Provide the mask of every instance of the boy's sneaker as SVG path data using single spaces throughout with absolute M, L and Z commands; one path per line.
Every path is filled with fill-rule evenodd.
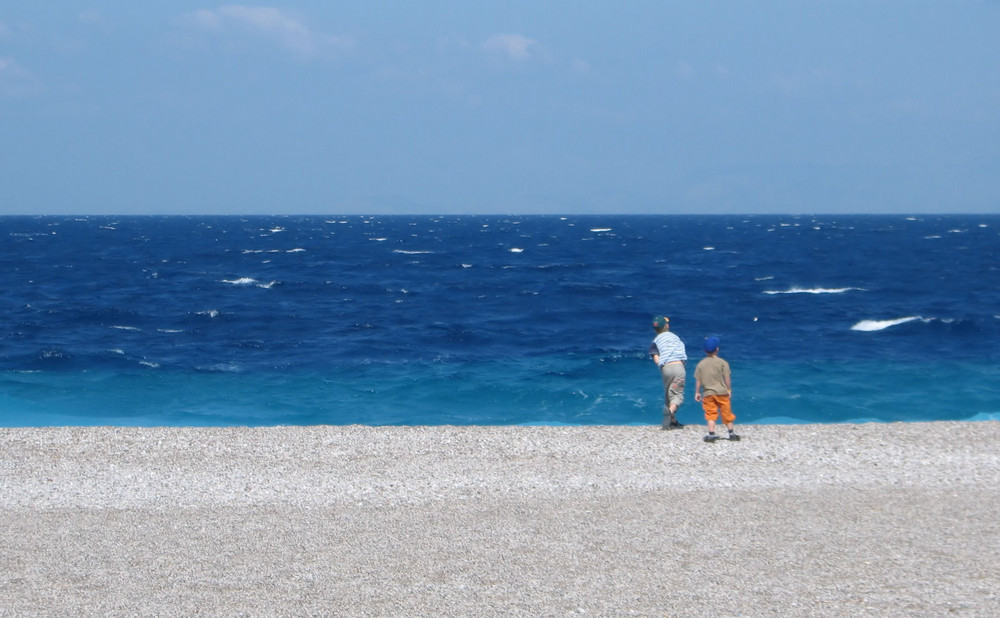
M 728 440 L 733 441 L 740 441 L 740 436 L 732 432 L 730 432 L 728 438 Z
M 718 436 L 714 434 L 709 434 L 704 437 L 704 441 L 708 443 L 713 443 L 719 439 L 719 436 Z

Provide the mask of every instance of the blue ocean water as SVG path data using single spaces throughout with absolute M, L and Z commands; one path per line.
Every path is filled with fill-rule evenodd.
M 0 217 L 0 304 L 0 426 L 93 425 L 189 426 L 320 424 L 659 424 L 662 402 L 659 374 L 647 355 L 652 315 L 670 315 L 673 331 L 686 341 L 692 374 L 705 336 L 717 335 L 732 369 L 737 423 L 1000 419 L 1000 216 L 610 216 Z M 703 422 L 691 382 L 679 416 L 682 422 Z

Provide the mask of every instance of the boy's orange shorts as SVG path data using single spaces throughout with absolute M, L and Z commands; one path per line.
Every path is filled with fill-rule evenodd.
M 731 410 L 731 406 L 730 395 L 706 395 L 701 399 L 706 421 L 717 421 L 720 411 L 724 423 L 734 423 L 735 417 Z

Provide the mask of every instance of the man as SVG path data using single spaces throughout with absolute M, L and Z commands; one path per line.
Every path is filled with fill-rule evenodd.
M 660 370 L 665 393 L 664 400 L 662 430 L 678 429 L 684 426 L 676 420 L 676 411 L 683 402 L 686 373 L 685 368 L 685 362 L 687 358 L 684 344 L 679 337 L 670 332 L 669 318 L 662 316 L 656 316 L 653 320 L 653 326 L 657 333 L 649 349 L 650 355 Z

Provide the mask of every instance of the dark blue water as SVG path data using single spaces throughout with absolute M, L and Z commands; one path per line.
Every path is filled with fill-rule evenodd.
M 658 372 L 647 356 L 653 314 L 670 315 L 673 331 L 688 343 L 689 372 L 702 354 L 700 342 L 708 334 L 722 337 L 721 355 L 732 364 L 737 422 L 825 422 L 1000 418 L 1000 216 L 790 216 L 118 217 L 0 217 L 0 411 L 3 425 L 512 424 L 658 424 L 662 397 Z M 691 386 L 680 420 L 702 422 Z

